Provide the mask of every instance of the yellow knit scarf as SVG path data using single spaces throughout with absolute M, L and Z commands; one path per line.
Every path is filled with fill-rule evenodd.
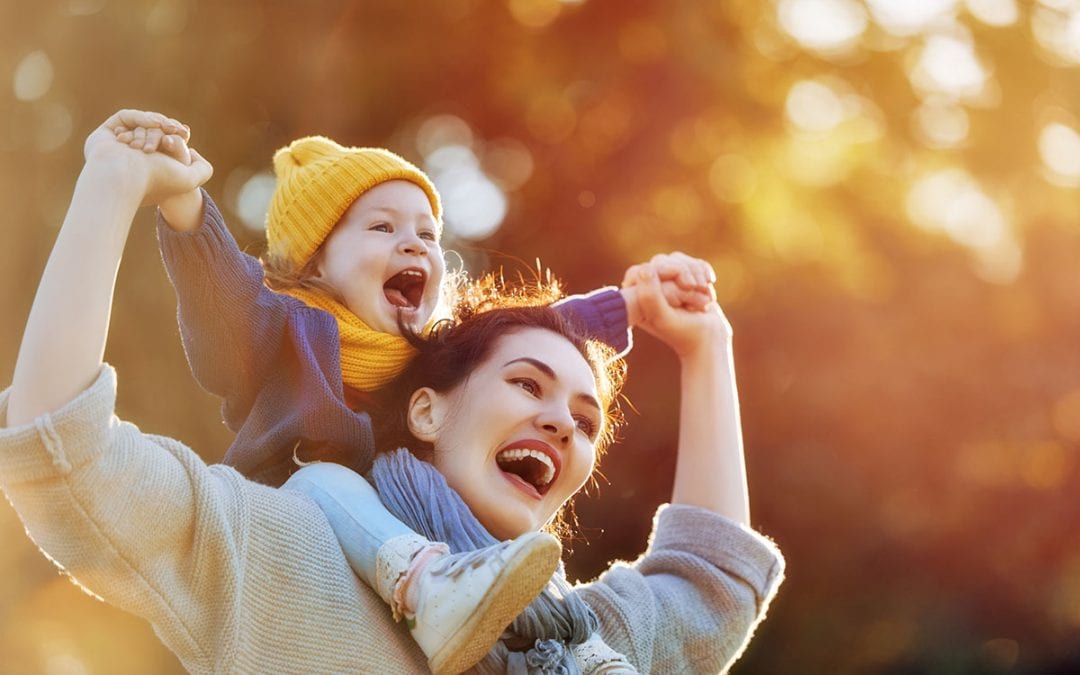
M 371 329 L 344 305 L 320 292 L 307 289 L 294 288 L 283 291 L 308 305 L 328 312 L 337 320 L 340 336 L 340 360 L 343 383 L 360 391 L 373 391 L 388 383 L 402 372 L 415 353 L 415 349 L 402 337 Z

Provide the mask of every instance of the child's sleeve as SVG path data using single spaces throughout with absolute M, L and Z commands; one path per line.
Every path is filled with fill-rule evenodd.
M 588 337 L 601 341 L 613 348 L 621 356 L 625 356 L 632 348 L 632 336 L 628 324 L 626 303 L 620 292 L 615 287 L 605 287 L 586 294 L 569 296 L 554 304 L 553 308 Z
M 177 232 L 168 227 L 159 213 L 157 230 L 162 257 L 177 297 L 177 313 L 184 349 L 194 377 L 203 388 L 223 398 L 223 411 L 226 423 L 235 431 L 244 424 L 265 371 L 280 349 L 292 300 L 264 287 L 262 267 L 255 258 L 242 252 L 225 224 L 218 208 L 204 190 L 203 220 L 199 228 L 190 232 Z

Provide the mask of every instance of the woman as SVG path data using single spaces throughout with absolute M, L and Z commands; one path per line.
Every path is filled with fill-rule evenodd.
M 147 435 L 114 416 L 116 375 L 102 360 L 116 270 L 135 209 L 165 192 L 189 191 L 209 178 L 209 167 L 195 152 L 189 165 L 122 147 L 100 128 L 86 141 L 87 160 L 30 313 L 11 388 L 0 397 L 0 483 L 37 544 L 79 583 L 107 601 L 149 620 L 163 641 L 191 672 L 245 671 L 416 672 L 425 670 L 423 654 L 386 612 L 381 600 L 352 573 L 326 516 L 307 495 L 251 483 L 228 467 L 209 466 L 175 440 Z M 603 580 L 580 589 L 600 619 L 600 636 L 642 671 L 718 670 L 734 658 L 775 590 L 783 563 L 768 543 L 749 532 L 745 483 L 730 361 L 730 334 L 717 309 L 699 315 L 667 307 L 647 267 L 639 285 L 647 315 L 643 325 L 675 349 L 683 366 L 683 410 L 674 505 L 660 514 L 650 551 L 633 566 L 615 566 Z M 448 391 L 417 391 L 408 410 L 409 427 L 418 438 L 430 437 L 437 466 L 487 527 L 497 533 L 542 525 L 561 504 L 556 498 L 527 501 L 487 478 L 470 491 L 468 476 L 454 478 L 457 468 L 489 470 L 473 449 L 500 435 L 503 428 L 482 429 L 467 418 L 493 402 L 494 393 L 473 383 L 489 382 L 494 368 L 527 364 L 539 354 L 562 384 L 554 387 L 565 410 L 538 424 L 562 439 L 570 413 L 600 391 L 587 362 L 564 336 L 520 330 L 503 335 L 463 384 Z M 680 620 L 722 627 L 677 639 L 655 622 L 690 602 L 710 604 L 708 615 L 682 611 Z M 559 479 L 590 472 L 592 439 L 570 457 L 545 495 L 561 496 L 573 482 Z M 715 567 L 716 573 L 658 590 L 653 582 L 686 573 L 686 565 Z M 711 532 L 709 547 L 700 546 L 705 531 Z

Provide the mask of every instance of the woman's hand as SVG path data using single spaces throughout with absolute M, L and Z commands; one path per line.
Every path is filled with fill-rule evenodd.
M 636 266 L 628 270 L 623 286 L 633 288 L 636 293 L 638 320 L 636 324 L 671 347 L 682 360 L 692 359 L 713 348 L 727 349 L 732 336 L 732 329 L 716 302 L 711 282 L 716 277 L 708 263 L 693 259 L 695 269 L 692 273 L 697 284 L 703 279 L 711 280 L 708 286 L 710 301 L 701 308 L 672 306 L 661 283 L 661 274 L 664 266 L 670 263 L 670 257 L 676 255 L 690 258 L 681 253 L 655 257 L 648 263 Z
M 188 130 L 182 124 L 158 113 L 134 110 L 121 110 L 111 116 L 89 135 L 84 145 L 84 151 L 87 167 L 108 170 L 112 176 L 117 190 L 126 191 L 138 197 L 140 204 L 155 204 L 171 197 L 193 191 L 208 180 L 213 172 L 212 166 L 196 151 L 187 147 Z M 118 136 L 132 129 L 141 129 L 139 141 L 119 142 Z

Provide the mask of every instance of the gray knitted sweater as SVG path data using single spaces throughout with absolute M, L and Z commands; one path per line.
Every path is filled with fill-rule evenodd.
M 76 582 L 104 600 L 150 621 L 161 639 L 191 672 L 425 672 L 425 659 L 402 624 L 394 624 L 384 603 L 352 573 L 321 510 L 301 494 L 253 483 L 225 465 L 209 466 L 177 440 L 146 434 L 115 416 L 116 375 L 105 365 L 94 383 L 71 403 L 20 428 L 0 428 L 0 485 L 39 548 Z M 659 509 L 648 550 L 634 563 L 616 563 L 597 580 L 579 587 L 600 618 L 603 640 L 628 657 L 642 673 L 702 673 L 724 671 L 740 653 L 782 579 L 783 559 L 768 539 L 699 508 L 672 505 Z M 8 392 L 0 393 L 0 422 L 6 423 Z

